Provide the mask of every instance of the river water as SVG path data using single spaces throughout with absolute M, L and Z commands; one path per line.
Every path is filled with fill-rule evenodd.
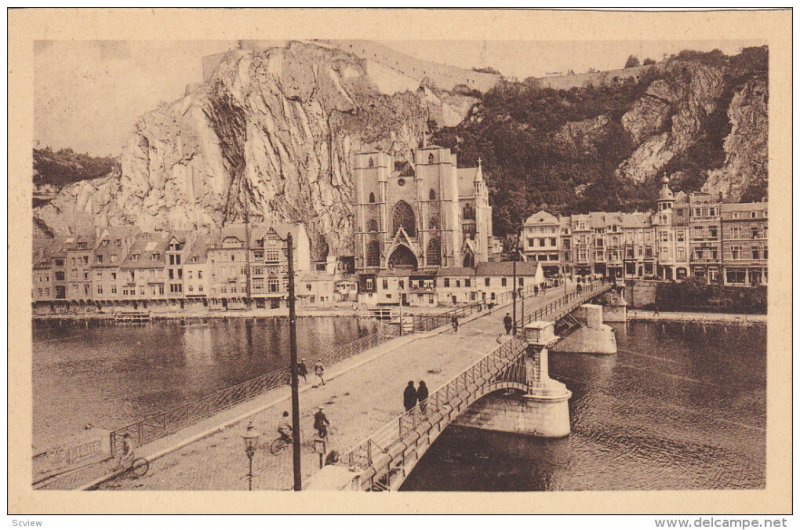
M 80 431 L 87 424 L 112 429 L 136 420 L 145 415 L 239 383 L 287 365 L 289 357 L 289 327 L 287 318 L 246 319 L 234 318 L 204 321 L 158 321 L 143 325 L 112 325 L 100 323 L 72 323 L 59 325 L 51 322 L 34 322 L 32 364 L 33 408 L 33 444 L 35 451 L 58 445 L 65 437 Z M 298 321 L 298 352 L 310 361 L 324 348 L 348 342 L 376 330 L 375 322 L 352 317 L 300 317 Z
M 572 433 L 565 439 L 544 440 L 449 426 L 429 450 L 403 485 L 403 490 L 446 491 L 657 490 L 678 489 L 752 489 L 765 487 L 766 365 L 766 325 L 745 327 L 672 323 L 634 322 L 614 326 L 620 352 L 613 357 L 554 353 L 550 357 L 551 376 L 565 383 L 574 395 L 570 401 Z

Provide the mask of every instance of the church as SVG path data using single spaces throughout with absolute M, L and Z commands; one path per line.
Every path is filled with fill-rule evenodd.
M 355 265 L 358 276 L 375 275 L 387 271 L 406 273 L 417 271 L 431 272 L 442 268 L 473 267 L 478 263 L 488 261 L 492 236 L 492 215 L 480 160 L 477 167 L 457 168 L 457 157 L 449 149 L 433 145 L 414 150 L 412 160 L 392 157 L 379 151 L 366 151 L 355 154 L 353 164 L 355 215 Z

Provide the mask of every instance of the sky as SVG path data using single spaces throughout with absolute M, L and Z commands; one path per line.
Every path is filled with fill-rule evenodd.
M 235 47 L 235 41 L 37 41 L 34 48 L 34 140 L 39 147 L 66 148 L 99 156 L 117 155 L 132 132 L 139 116 L 157 107 L 159 103 L 172 101 L 182 96 L 187 85 L 202 81 L 202 57 Z M 491 66 L 505 75 L 522 79 L 532 76 L 539 77 L 558 72 L 584 72 L 591 68 L 605 70 L 621 68 L 630 54 L 657 60 L 684 49 L 707 51 L 717 48 L 728 54 L 735 54 L 743 47 L 761 44 L 757 42 L 727 41 L 568 41 L 383 41 L 385 45 L 418 58 L 467 68 Z

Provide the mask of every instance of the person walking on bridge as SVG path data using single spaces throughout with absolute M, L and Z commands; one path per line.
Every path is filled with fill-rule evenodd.
M 427 405 L 427 401 L 429 394 L 429 392 L 425 382 L 420 379 L 417 391 L 417 400 L 419 404 L 420 410 L 424 415 L 426 413 Z
M 451 319 L 451 323 L 454 333 L 458 333 L 459 321 L 457 315 L 454 314 Z
M 407 386 L 404 391 L 403 398 L 404 405 L 406 412 L 410 411 L 416 406 L 418 398 L 417 390 L 415 389 L 413 381 L 408 381 Z
M 326 385 L 324 377 L 325 368 L 323 364 L 321 359 L 318 359 L 314 366 L 314 370 L 315 374 L 319 379 L 322 385 Z
M 305 362 L 305 358 L 302 358 L 297 366 L 297 371 L 298 377 L 302 377 L 303 383 L 307 383 L 307 378 L 308 370 L 307 366 Z
M 506 334 L 510 334 L 513 326 L 513 321 L 511 316 L 510 313 L 506 313 L 506 314 L 503 320 L 504 325 L 506 332 Z

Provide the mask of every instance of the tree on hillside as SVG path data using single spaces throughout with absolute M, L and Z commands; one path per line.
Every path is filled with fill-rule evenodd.
M 624 68 L 629 68 L 636 67 L 640 66 L 639 58 L 633 55 L 630 55 L 626 61 Z
M 647 57 L 649 58 L 644 59 L 643 63 L 641 63 L 645 66 L 652 65 L 656 64 L 656 61 L 654 59 Z

